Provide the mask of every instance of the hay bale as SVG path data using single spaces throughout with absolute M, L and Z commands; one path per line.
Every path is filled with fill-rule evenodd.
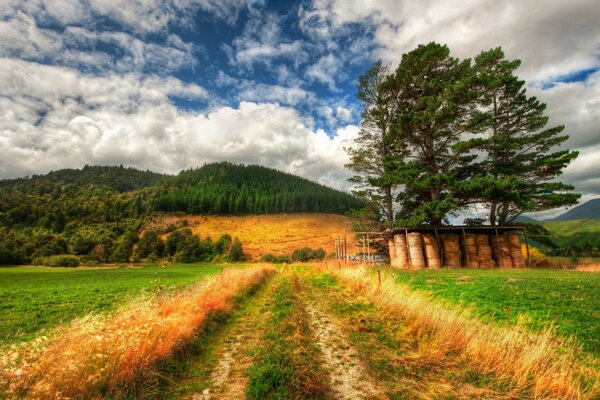
M 497 265 L 493 258 L 493 254 L 492 248 L 490 245 L 490 237 L 486 234 L 476 234 L 477 252 L 477 259 L 479 262 L 479 268 L 493 268 Z
M 459 235 L 454 234 L 443 234 L 442 237 L 442 243 L 444 258 L 444 265 L 450 268 L 460 268 L 462 265 L 462 253 L 460 247 Z
M 405 235 L 399 234 L 394 236 L 394 240 L 395 260 L 391 262 L 392 267 L 404 269 L 408 269 L 408 254 Z
M 520 248 L 521 244 L 521 238 L 519 234 L 513 234 L 515 233 L 511 234 L 508 234 L 508 241 L 510 245 L 510 247 L 516 248 Z
M 413 232 L 408 234 L 408 249 L 411 269 L 422 269 L 426 267 L 425 259 L 423 251 L 423 246 L 422 235 L 417 232 Z
M 436 268 L 436 269 L 441 267 L 441 262 L 438 244 L 437 240 L 435 236 L 430 234 L 423 234 L 422 236 L 425 252 L 426 264 L 428 268 Z
M 491 239 L 492 243 L 492 252 L 497 265 L 501 268 L 513 268 L 510 243 L 507 235 L 503 234 L 498 235 L 494 235 Z

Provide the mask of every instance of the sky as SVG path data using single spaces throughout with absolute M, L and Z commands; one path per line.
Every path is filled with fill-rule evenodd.
M 551 125 L 565 124 L 570 138 L 564 145 L 581 153 L 559 179 L 574 185 L 584 201 L 600 195 L 600 5 L 597 0 L 550 1 L 516 0 L 449 0 L 445 1 L 355 0 L 272 1 L 262 0 L 4 0 L 0 2 L 0 178 L 13 178 L 86 165 L 121 165 L 170 173 L 216 161 L 260 164 L 293 173 L 339 189 L 348 190 L 345 147 L 351 146 L 359 131 L 361 106 L 356 97 L 357 78 L 378 58 L 395 69 L 403 54 L 430 40 L 447 44 L 455 57 L 472 58 L 483 50 L 501 46 L 509 59 L 523 60 L 517 74 L 527 81 L 527 92 L 546 102 Z

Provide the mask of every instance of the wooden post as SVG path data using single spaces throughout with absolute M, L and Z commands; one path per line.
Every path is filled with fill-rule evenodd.
M 501 247 L 499 242 L 498 231 L 496 227 L 494 228 L 495 232 L 497 245 L 498 249 L 499 258 L 499 264 L 503 264 L 503 256 Z
M 366 245 L 365 236 L 363 233 L 362 238 L 362 245 L 361 258 L 362 258 L 364 262 L 364 260 L 366 253 Z
M 531 268 L 530 251 L 528 241 L 527 228 L 525 225 L 524 230 L 525 242 L 526 246 L 527 264 L 528 268 Z
M 370 266 L 371 264 L 371 258 L 370 243 L 370 239 L 368 233 L 367 235 L 367 244 L 368 260 L 367 262 Z
M 412 262 L 410 252 L 410 248 L 408 240 L 408 233 L 406 228 L 405 230 L 405 235 L 406 247 L 408 259 L 409 269 L 412 269 Z
M 438 234 L 437 228 L 434 228 L 434 231 L 438 245 L 438 250 L 440 258 L 441 267 L 443 267 L 444 266 L 444 262 L 443 247 Z
M 463 248 L 465 252 L 466 261 L 467 263 L 467 267 L 469 267 L 470 263 L 466 241 L 466 232 L 464 228 L 462 228 L 463 238 Z
M 378 283 L 380 289 L 381 287 L 381 272 L 378 268 L 377 272 L 378 274 Z

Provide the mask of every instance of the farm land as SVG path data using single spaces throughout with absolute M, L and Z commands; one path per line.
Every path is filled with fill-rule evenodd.
M 385 266 L 363 269 L 360 265 L 329 262 L 270 266 L 266 264 L 182 264 L 165 262 L 90 268 L 0 267 L 2 373 L 0 385 L 7 398 L 58 398 L 92 395 L 99 398 L 180 399 L 390 399 L 483 398 L 593 398 L 599 394 L 600 324 L 600 274 L 575 271 L 531 269 L 448 269 L 413 271 L 395 270 Z M 168 217 L 154 222 L 153 229 L 188 220 L 188 226 L 202 237 L 232 232 L 243 240 L 244 250 L 255 259 L 265 253 L 288 254 L 298 247 L 319 245 L 331 252 L 332 237 L 350 226 L 346 217 L 302 214 L 281 216 L 227 217 Z M 68 373 L 54 365 L 70 365 Z M 89 375 L 90 368 L 101 372 Z

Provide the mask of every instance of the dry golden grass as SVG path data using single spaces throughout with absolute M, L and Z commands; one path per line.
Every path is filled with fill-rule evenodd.
M 222 274 L 197 283 L 177 293 L 136 300 L 109 316 L 88 316 L 58 330 L 48 338 L 43 338 L 5 350 L 0 356 L 0 386 L 9 398 L 49 399 L 96 398 L 108 393 L 114 396 L 125 393 L 136 393 L 138 383 L 158 372 L 153 369 L 157 362 L 168 357 L 194 338 L 208 317 L 220 312 L 227 312 L 233 307 L 235 298 L 273 274 L 276 270 L 266 267 L 254 267 L 247 269 L 225 269 Z
M 380 287 L 376 277 L 365 268 L 343 268 L 334 272 L 351 290 L 366 297 L 371 301 L 388 311 L 398 313 L 406 323 L 410 331 L 417 336 L 424 335 L 435 338 L 427 342 L 428 346 L 419 349 L 423 354 L 442 362 L 447 354 L 462 354 L 483 372 L 494 374 L 498 380 L 518 387 L 531 389 L 538 399 L 570 399 L 593 398 L 598 395 L 600 374 L 596 368 L 584 366 L 578 359 L 576 349 L 569 341 L 556 336 L 552 329 L 533 333 L 520 324 L 509 327 L 492 326 L 477 319 L 466 309 L 442 304 L 425 294 L 412 290 L 408 286 L 397 283 L 391 275 L 383 274 Z M 591 387 L 583 388 L 579 378 L 592 382 Z
M 329 253 L 334 251 L 335 235 L 342 234 L 346 229 L 350 234 L 351 222 L 346 216 L 333 214 L 313 214 L 287 214 L 244 216 L 200 216 L 164 217 L 163 220 L 153 221 L 154 226 L 165 226 L 187 219 L 194 234 L 199 234 L 203 238 L 209 236 L 216 241 L 221 234 L 229 234 L 233 237 L 238 237 L 243 244 L 244 252 L 252 258 L 257 258 L 262 254 L 291 254 L 294 250 L 302 247 L 323 248 Z

